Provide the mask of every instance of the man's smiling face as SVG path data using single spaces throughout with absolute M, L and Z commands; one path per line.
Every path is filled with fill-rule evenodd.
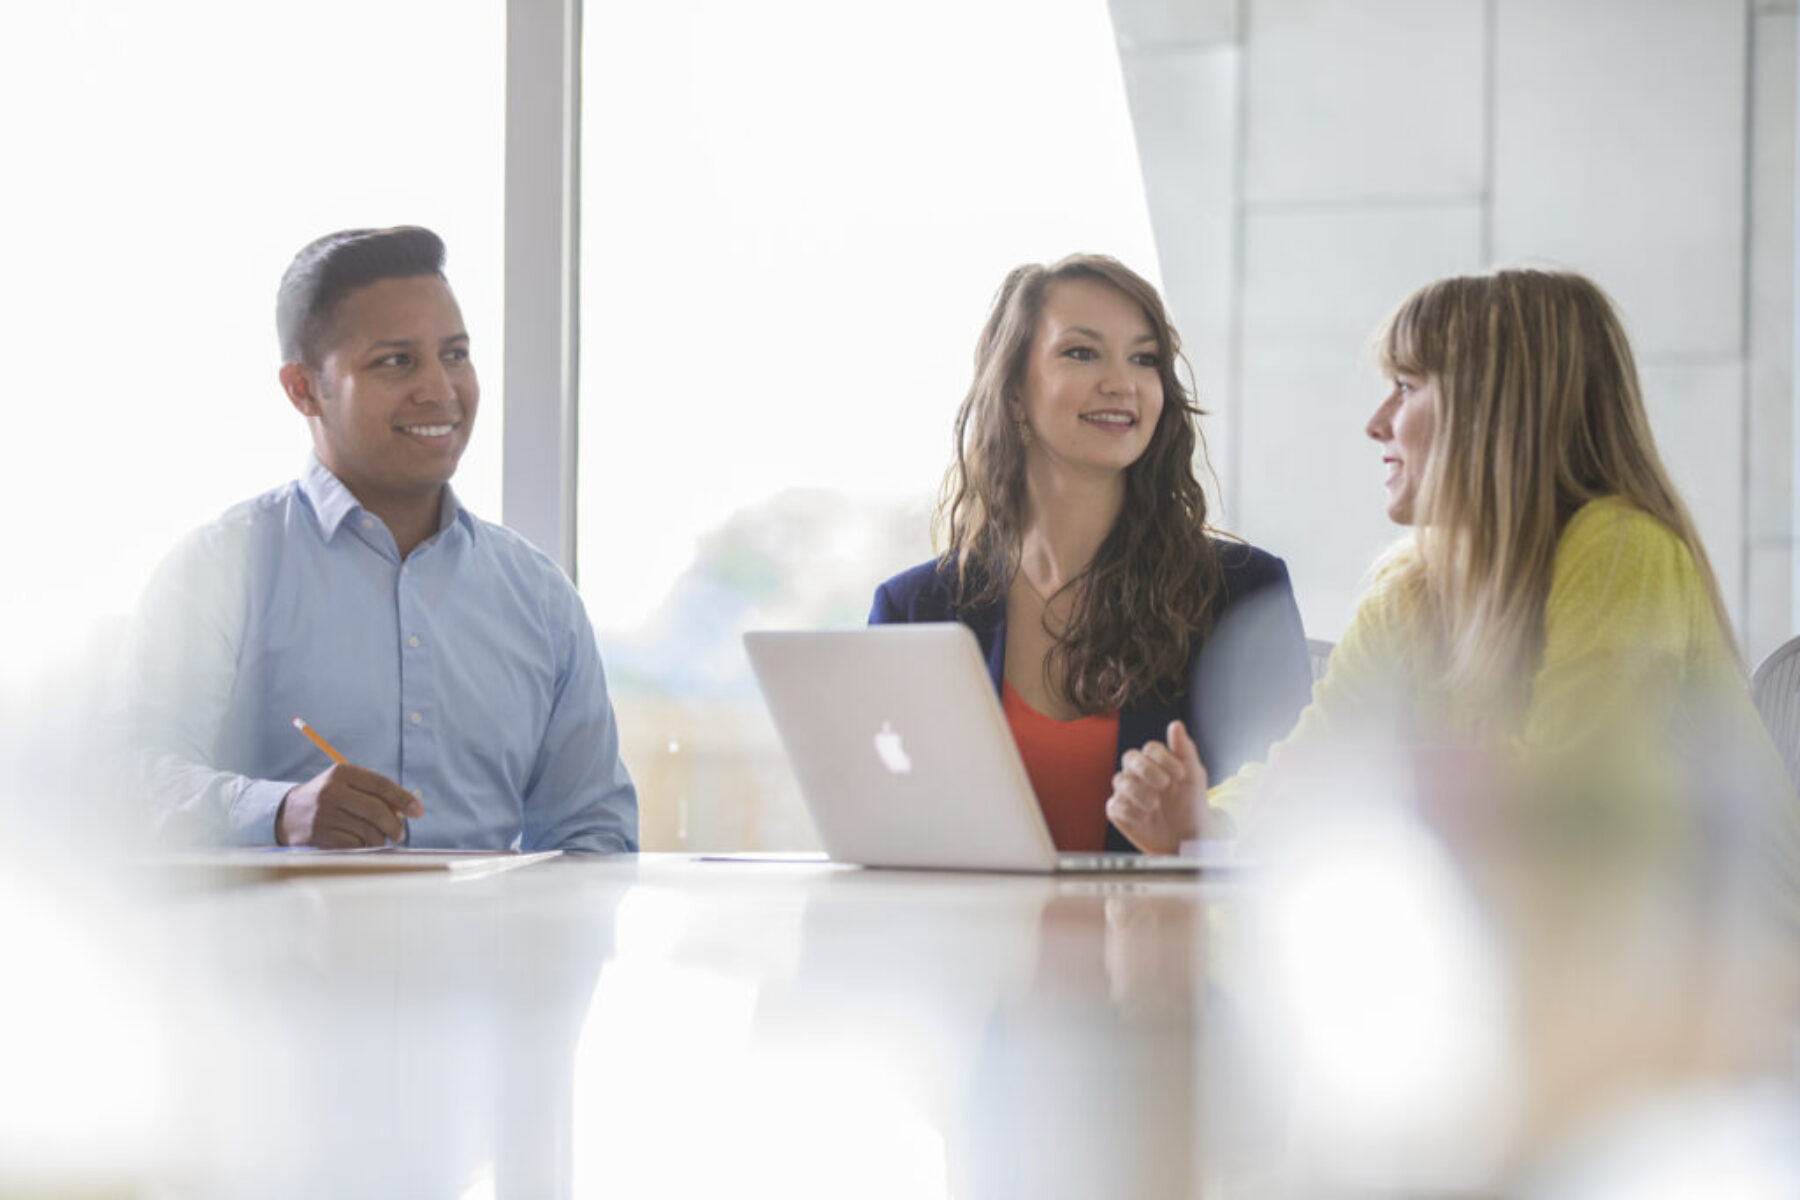
M 299 405 L 309 420 L 319 459 L 366 507 L 379 508 L 385 501 L 411 502 L 435 495 L 452 475 L 471 434 L 480 392 L 460 311 L 446 282 L 436 274 L 383 279 L 351 292 L 338 304 L 329 326 L 318 366 L 305 368 L 312 381 L 310 404 Z

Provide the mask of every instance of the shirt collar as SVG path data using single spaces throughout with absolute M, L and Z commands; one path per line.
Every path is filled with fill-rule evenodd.
M 307 465 L 300 479 L 300 487 L 318 518 L 325 541 L 330 541 L 346 518 L 364 508 L 341 480 L 320 462 L 315 452 L 309 452 Z M 441 533 L 454 524 L 461 524 L 470 535 L 474 534 L 475 524 L 472 516 L 461 504 L 452 487 L 446 484 L 441 503 L 437 532 Z
M 442 533 L 454 524 L 460 524 L 471 537 L 475 530 L 475 522 L 473 516 L 463 507 L 452 486 L 446 482 L 441 502 L 438 532 Z

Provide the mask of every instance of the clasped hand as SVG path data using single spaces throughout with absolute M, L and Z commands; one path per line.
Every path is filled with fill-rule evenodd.
M 1108 818 L 1142 852 L 1157 854 L 1177 854 L 1182 842 L 1223 832 L 1224 815 L 1210 812 L 1206 806 L 1207 774 L 1183 722 L 1170 722 L 1165 741 L 1151 741 L 1138 750 L 1127 751 L 1113 780 L 1113 790 L 1105 808 Z

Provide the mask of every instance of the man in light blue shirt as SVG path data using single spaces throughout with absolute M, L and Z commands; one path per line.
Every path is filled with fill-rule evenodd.
M 443 243 L 426 229 L 400 228 L 332 234 L 303 248 L 284 276 L 278 298 L 282 390 L 313 433 L 313 453 L 301 479 L 239 505 L 186 539 L 162 566 L 141 604 L 128 655 L 143 774 L 170 835 L 237 844 L 380 845 L 390 840 L 425 847 L 629 852 L 637 848 L 636 792 L 618 753 L 617 729 L 592 631 L 577 592 L 555 564 L 509 529 L 476 518 L 461 506 L 448 483 L 471 432 L 480 396 L 461 314 L 442 273 Z M 335 764 L 294 726 L 303 717 L 346 761 Z

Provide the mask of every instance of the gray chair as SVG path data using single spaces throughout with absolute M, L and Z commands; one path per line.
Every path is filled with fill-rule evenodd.
M 1321 639 L 1307 638 L 1306 641 L 1312 680 L 1315 684 L 1325 673 L 1327 664 L 1334 647 L 1334 642 Z
M 1753 701 L 1788 770 L 1789 776 L 1800 788 L 1800 637 L 1794 637 L 1769 654 L 1752 674 L 1751 688 Z

